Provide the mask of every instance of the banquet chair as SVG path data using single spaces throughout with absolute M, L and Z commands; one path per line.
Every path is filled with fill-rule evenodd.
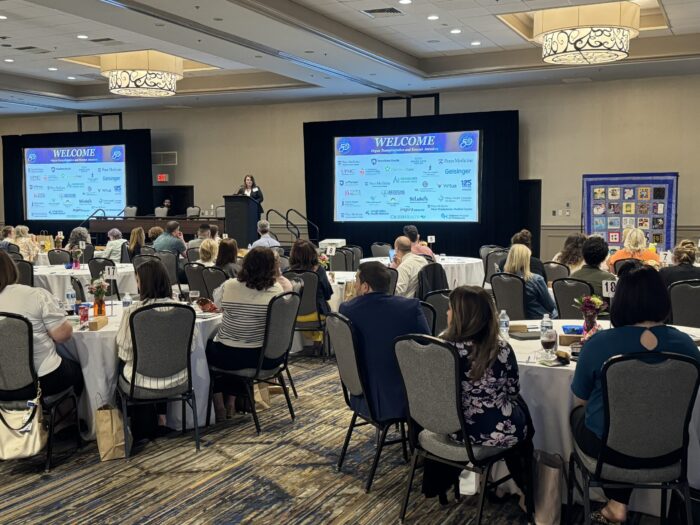
M 484 270 L 486 274 L 486 261 L 488 254 L 495 251 L 504 250 L 504 248 L 498 245 L 482 245 L 479 250 L 479 255 L 484 265 Z
M 221 219 L 225 218 L 225 206 L 223 205 L 218 205 L 215 210 L 215 214 L 216 218 L 221 218 Z
M 692 280 L 678 281 L 669 286 L 669 292 L 671 300 L 672 314 L 672 322 L 677 325 L 700 328 L 700 310 L 698 306 L 700 298 L 700 279 L 694 279 Z
M 449 285 L 444 267 L 441 264 L 432 262 L 422 267 L 418 274 L 418 285 L 416 297 L 423 301 L 428 293 L 437 290 L 449 289 Z
M 32 287 L 34 286 L 34 270 L 33 266 L 30 262 L 22 260 L 14 261 L 18 271 L 18 279 L 17 283 Z
M 166 207 L 158 206 L 160 207 L 156 207 L 154 211 L 155 217 L 164 218 L 168 216 L 168 211 L 170 210 Z
M 354 271 L 354 260 L 355 256 L 353 250 L 352 250 L 346 246 L 337 249 L 345 255 L 345 261 L 346 271 Z
M 87 302 L 86 300 L 86 296 L 82 282 L 78 278 L 71 276 L 70 278 L 71 284 L 73 288 L 76 295 L 76 303 L 83 303 Z
M 479 474 L 481 479 L 475 524 L 480 525 L 487 491 L 512 478 L 509 474 L 495 481 L 489 481 L 492 467 L 507 455 L 509 449 L 472 445 L 469 438 L 459 442 L 452 439 L 450 435 L 461 432 L 464 437 L 469 435 L 462 411 L 462 395 L 459 359 L 456 348 L 434 337 L 419 335 L 407 335 L 395 339 L 395 353 L 403 381 L 409 413 L 408 423 L 413 453 L 404 496 L 399 517 L 401 523 L 405 517 L 412 484 L 419 457 Z M 525 458 L 526 467 L 529 472 L 525 498 L 529 523 L 534 523 L 534 507 L 532 489 L 532 459 Z M 528 414 L 528 428 L 533 428 Z M 418 427 L 416 432 L 411 431 L 414 424 Z
M 615 262 L 613 268 L 615 275 L 617 275 L 619 271 L 625 264 L 629 263 L 637 265 L 642 264 L 640 263 L 642 262 L 637 259 L 633 258 L 629 258 L 625 259 L 621 259 Z
M 24 260 L 23 256 L 18 252 L 8 252 L 8 256 L 15 261 L 19 261 Z
M 334 255 L 329 257 L 329 266 L 330 270 L 335 272 L 348 271 L 347 260 L 345 252 L 339 249 L 337 249 Z
M 491 286 L 494 297 L 497 311 L 505 310 L 511 320 L 526 320 L 525 295 L 525 282 L 520 276 L 513 274 L 503 272 L 495 274 L 491 278 Z
M 594 291 L 593 286 L 589 283 L 585 281 L 569 277 L 557 279 L 552 283 L 552 288 L 559 318 L 562 319 L 580 319 L 582 314 L 580 308 L 574 305 L 574 300 L 587 295 L 593 295 Z
M 299 311 L 299 316 L 315 316 L 314 320 L 310 321 L 297 321 L 295 325 L 295 330 L 300 332 L 309 331 L 315 332 L 325 330 L 325 320 L 318 311 L 316 298 L 319 284 L 318 274 L 312 271 L 296 271 L 288 270 L 282 274 L 291 281 L 292 278 L 301 280 L 304 284 Z M 320 354 L 324 355 L 324 349 L 322 345 Z
M 141 254 L 144 255 L 155 255 L 156 251 L 152 246 L 145 245 L 141 247 Z
M 140 255 L 136 255 L 132 260 L 132 264 L 135 270 L 142 264 L 150 260 L 156 260 L 160 261 L 160 259 L 154 255 L 147 254 L 141 253 Z
M 71 262 L 71 255 L 69 251 L 61 249 L 52 249 L 48 251 L 49 265 L 65 265 Z
M 360 262 L 364 256 L 363 251 L 361 247 L 356 245 L 346 245 L 345 248 L 349 249 L 353 254 L 353 260 L 352 271 L 357 271 L 359 268 Z
M 228 278 L 225 272 L 221 269 L 217 267 L 205 267 L 202 272 L 202 276 L 207 290 L 207 296 L 213 300 L 214 295 L 214 291 L 222 285 Z
M 693 524 L 689 486 L 687 477 L 689 434 L 689 426 L 700 382 L 700 365 L 693 358 L 673 353 L 672 347 L 668 352 L 644 352 L 613 356 L 602 366 L 601 377 L 603 392 L 604 424 L 600 454 L 596 457 L 586 455 L 574 441 L 569 464 L 569 483 L 567 503 L 567 522 L 571 519 L 574 486 L 582 493 L 586 523 L 590 523 L 590 488 L 621 488 L 661 490 L 661 523 L 666 523 L 667 491 L 678 492 L 684 499 L 687 525 Z M 610 454 L 625 456 L 635 468 L 618 467 L 610 462 Z M 576 470 L 581 473 L 581 485 L 577 482 Z
M 545 278 L 546 282 L 550 283 L 558 279 L 562 279 L 568 277 L 570 274 L 570 270 L 566 265 L 553 261 L 544 262 Z
M 131 261 L 128 249 L 129 244 L 130 243 L 126 242 L 121 245 L 120 265 L 121 264 L 127 264 L 131 262 Z
M 337 313 L 331 313 L 327 319 L 327 329 L 329 344 L 334 350 L 344 398 L 347 406 L 352 410 L 352 416 L 337 465 L 337 470 L 341 471 L 353 431 L 356 427 L 371 425 L 377 430 L 377 438 L 376 449 L 368 477 L 365 484 L 365 492 L 369 494 L 384 445 L 401 443 L 405 462 L 409 459 L 406 447 L 405 419 L 378 420 L 374 414 L 373 403 L 367 401 L 373 397 L 358 360 L 356 337 L 351 321 L 346 317 Z M 400 428 L 401 439 L 386 441 L 389 428 L 398 424 Z M 358 418 L 362 421 L 357 423 Z
M 437 313 L 434 307 L 430 304 L 424 301 L 420 301 L 420 305 L 427 322 L 431 335 L 436 335 L 436 329 L 435 331 Z
M 192 206 L 186 208 L 186 217 L 189 218 L 199 218 L 201 214 L 201 208 L 198 206 Z
M 7 246 L 6 251 L 9 253 L 20 253 L 19 246 L 13 243 L 11 243 Z
M 391 249 L 392 249 L 392 245 L 386 243 L 380 242 L 376 242 L 371 245 L 371 251 L 372 257 L 388 257 Z
M 294 333 L 294 327 L 301 300 L 299 295 L 295 292 L 288 292 L 275 296 L 270 302 L 267 308 L 264 340 L 257 367 L 237 370 L 227 370 L 209 366 L 210 378 L 209 399 L 207 405 L 207 427 L 210 421 L 215 378 L 230 377 L 237 379 L 245 384 L 245 392 L 244 397 L 248 399 L 257 434 L 261 434 L 261 428 L 256 410 L 253 390 L 256 383 L 262 383 L 281 386 L 292 421 L 296 418 L 284 377 L 284 373 L 288 368 L 288 358 L 292 345 Z M 270 367 L 265 364 L 271 362 L 278 363 Z
M 12 313 L 0 312 L 0 331 L 3 335 L 3 343 L 0 347 L 0 362 L 2 362 L 2 373 L 0 373 L 0 391 L 7 392 L 20 390 L 25 391 L 28 385 L 33 386 L 25 399 L 11 401 L 3 400 L 0 394 L 0 407 L 6 410 L 26 410 L 28 401 L 35 399 L 40 388 L 38 376 L 34 364 L 33 327 L 29 320 L 22 316 Z M 79 430 L 78 409 L 78 400 L 72 386 L 61 392 L 50 396 L 41 395 L 41 408 L 43 413 L 48 416 L 48 431 L 46 451 L 45 472 L 49 472 L 52 465 L 52 456 L 55 425 L 62 422 L 65 417 L 57 421 L 57 407 L 70 398 L 72 402 L 75 419 L 77 442 L 77 449 L 81 448 L 82 444 Z M 31 418 L 35 417 L 33 412 Z
M 276 252 L 279 257 L 284 256 L 285 254 L 284 248 L 280 246 L 276 246 L 278 247 L 272 247 L 271 249 L 275 252 Z
M 124 209 L 124 217 L 127 218 L 131 218 L 136 217 L 138 209 L 137 206 L 126 206 Z
M 107 266 L 115 267 L 116 272 L 116 265 L 112 260 L 103 258 L 94 258 L 88 261 L 88 266 L 92 280 L 102 277 L 103 274 Z M 118 300 L 121 300 L 121 296 L 118 288 L 117 281 L 116 279 L 112 281 L 107 281 L 109 284 L 109 289 L 107 295 L 110 296 L 116 295 Z
M 436 313 L 434 335 L 437 336 L 447 328 L 447 311 L 449 308 L 449 299 L 450 289 L 445 289 L 443 290 L 438 290 L 431 292 L 426 296 L 425 301 L 433 307 Z
M 182 295 L 182 288 L 178 276 L 178 258 L 174 253 L 167 251 L 156 251 L 155 255 L 163 264 L 166 268 L 171 285 L 174 289 L 176 286 L 180 296 Z
M 96 247 L 92 244 L 86 244 L 81 255 L 80 260 L 81 264 L 83 264 L 94 258 L 95 248 Z
M 188 287 L 190 291 L 199 291 L 200 297 L 210 299 L 211 298 L 204 280 L 203 273 L 205 266 L 197 263 L 185 263 L 184 269 L 188 283 Z
M 191 248 L 187 249 L 186 254 L 186 258 L 188 262 L 193 263 L 200 259 L 200 249 L 197 247 L 193 247 L 195 248 Z
M 284 272 L 289 269 L 290 266 L 289 257 L 285 256 L 279 256 L 279 261 L 280 269 L 283 273 Z
M 129 318 L 129 328 L 132 339 L 133 355 L 133 364 L 131 377 L 127 378 L 120 372 L 116 391 L 121 408 L 124 425 L 125 459 L 129 458 L 129 448 L 128 407 L 180 401 L 182 406 L 182 433 L 186 433 L 186 403 L 192 409 L 196 450 L 200 449 L 196 399 L 193 387 L 190 355 L 196 317 L 194 309 L 187 305 L 175 303 L 145 305 L 135 310 Z M 137 374 L 149 378 L 149 386 L 136 385 Z M 186 376 L 186 381 L 173 385 L 169 378 L 177 376 Z M 155 382 L 159 387 L 151 386 Z
M 388 268 L 388 269 L 390 273 L 390 281 L 388 294 L 391 295 L 395 295 L 396 288 L 398 280 L 398 272 L 399 271 L 394 268 Z
M 508 254 L 508 250 L 502 249 L 491 252 L 486 256 L 485 275 L 482 287 L 491 282 L 491 277 L 501 271 L 500 269 L 507 259 Z

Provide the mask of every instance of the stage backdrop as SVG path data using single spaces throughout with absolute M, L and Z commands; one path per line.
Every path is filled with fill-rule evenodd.
M 595 234 L 605 237 L 612 253 L 622 248 L 622 231 L 627 228 L 638 228 L 644 230 L 648 242 L 656 243 L 658 251 L 671 250 L 675 244 L 675 237 L 677 210 L 678 173 L 646 173 L 642 174 L 623 174 L 583 175 L 583 209 L 584 230 L 586 234 Z
M 308 218 L 319 226 L 321 238 L 345 238 L 348 243 L 362 246 L 367 255 L 371 244 L 376 241 L 393 243 L 394 239 L 401 234 L 403 225 L 414 221 L 378 222 L 334 222 L 334 177 L 336 146 L 334 141 L 335 137 L 360 137 L 411 134 L 444 133 L 458 131 L 479 131 L 481 144 L 481 169 L 478 222 L 416 222 L 424 241 L 428 235 L 436 235 L 435 252 L 456 255 L 478 256 L 478 248 L 485 244 L 499 244 L 507 246 L 511 235 L 521 228 L 518 219 L 519 144 L 517 111 L 455 114 L 432 116 L 304 123 L 306 197 Z

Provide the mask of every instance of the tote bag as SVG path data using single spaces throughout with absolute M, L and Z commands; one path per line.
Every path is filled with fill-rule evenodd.
M 47 443 L 48 433 L 43 421 L 43 415 L 40 398 L 40 389 L 37 398 L 27 402 L 27 408 L 22 410 L 8 410 L 0 408 L 0 460 L 24 458 L 36 455 L 42 450 Z

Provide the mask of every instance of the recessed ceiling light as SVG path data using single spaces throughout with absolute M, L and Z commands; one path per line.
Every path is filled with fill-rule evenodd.
M 80 39 L 85 40 L 83 39 L 88 39 L 89 37 L 87 35 L 81 34 L 76 36 L 78 37 L 76 38 Z
M 399 0 L 399 3 L 401 4 L 408 5 L 406 4 L 411 4 L 412 2 L 412 0 Z
M 433 44 L 434 43 L 438 43 L 441 41 L 436 39 L 430 39 L 432 40 L 428 40 L 425 42 Z
M 0 20 L 7 20 L 7 16 L 3 15 L 0 15 Z
M 7 58 L 3 60 L 5 61 L 3 62 L 9 63 L 13 63 L 15 59 Z
M 68 76 L 67 79 L 70 80 L 76 80 L 76 77 L 72 76 Z
M 59 69 L 56 67 L 48 67 L 48 70 L 51 71 L 56 71 Z
M 463 31 L 462 30 L 458 28 L 455 28 L 449 31 L 451 32 L 449 33 L 454 34 L 459 34 Z
M 433 21 L 440 19 L 438 15 L 429 15 L 427 18 L 428 20 Z
M 220 22 L 224 20 L 224 19 L 220 17 L 216 17 L 212 19 L 215 21 Z
M 315 52 L 312 50 L 305 50 L 304 53 L 308 54 L 312 54 Z
M 471 46 L 480 46 L 481 44 L 481 42 L 477 40 L 475 40 L 470 43 Z
M 262 58 L 262 55 L 255 55 L 254 57 L 259 59 Z

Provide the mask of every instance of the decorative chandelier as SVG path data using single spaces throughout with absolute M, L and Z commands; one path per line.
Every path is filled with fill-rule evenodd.
M 614 3 L 586 5 L 546 10 L 535 12 L 533 27 L 534 40 L 542 45 L 542 55 L 544 62 L 552 64 L 579 65 L 601 64 L 621 60 L 628 56 L 630 40 L 638 35 L 640 23 L 640 5 L 630 2 L 624 1 Z
M 110 92 L 118 95 L 136 97 L 156 97 L 171 96 L 176 94 L 176 81 L 183 78 L 183 59 L 157 51 L 148 50 L 102 55 L 100 60 L 101 74 L 108 78 Z

